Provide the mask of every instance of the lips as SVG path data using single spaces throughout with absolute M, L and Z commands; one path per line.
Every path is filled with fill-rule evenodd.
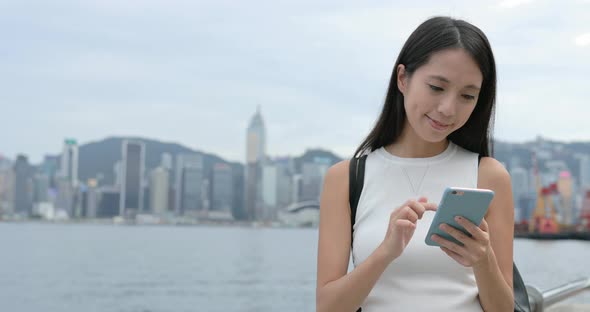
M 426 116 L 428 119 L 431 126 L 432 127 L 436 130 L 441 131 L 448 129 L 451 125 L 452 124 L 446 124 L 433 119 L 427 115 Z

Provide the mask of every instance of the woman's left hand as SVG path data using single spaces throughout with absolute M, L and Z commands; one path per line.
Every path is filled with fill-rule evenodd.
M 464 228 L 472 236 L 470 237 L 459 230 L 447 224 L 443 224 L 439 227 L 444 231 L 463 244 L 462 246 L 437 235 L 433 235 L 433 240 L 441 245 L 441 249 L 449 256 L 462 265 L 468 267 L 474 267 L 483 262 L 489 255 L 492 250 L 488 230 L 488 225 L 484 217 L 479 227 L 463 217 L 456 217 L 455 221 Z

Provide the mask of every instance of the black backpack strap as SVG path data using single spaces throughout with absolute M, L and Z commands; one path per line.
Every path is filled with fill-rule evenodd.
M 517 268 L 515 263 L 513 261 L 513 281 L 514 303 L 514 312 L 531 312 L 530 304 L 527 291 L 526 286 Z M 482 157 L 481 153 L 478 157 L 478 167 Z
M 351 236 L 353 231 L 353 227 L 355 223 L 356 213 L 358 204 L 363 187 L 364 183 L 364 174 L 365 166 L 367 155 L 364 155 L 359 158 L 353 157 L 350 162 L 349 175 L 349 203 L 351 211 Z M 352 245 L 352 238 L 351 243 Z
M 354 206 L 355 198 L 356 179 L 357 175 L 358 165 L 358 158 L 354 157 L 350 159 L 349 168 L 349 202 L 351 218 L 351 228 L 354 223 L 356 212 L 356 206 Z
M 356 213 L 358 204 L 364 183 L 364 172 L 367 155 L 364 155 L 359 158 L 354 157 L 350 160 L 349 167 L 349 201 L 351 217 L 351 247 L 352 245 L 354 225 L 356 217 Z M 359 308 L 356 312 L 361 312 L 363 308 Z

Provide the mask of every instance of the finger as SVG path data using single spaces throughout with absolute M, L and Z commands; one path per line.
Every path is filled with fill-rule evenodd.
M 436 203 L 427 203 L 423 204 L 423 205 L 425 209 L 425 210 L 430 211 L 436 211 L 438 206 Z
M 457 240 L 465 245 L 472 242 L 470 241 L 474 240 L 466 235 L 466 234 L 450 225 L 446 224 L 441 224 L 439 227 L 441 230 L 447 233 Z
M 444 247 L 460 255 L 462 255 L 466 254 L 466 251 L 464 247 L 457 244 L 440 236 L 435 234 L 436 235 L 432 235 L 431 239 L 437 243 L 442 247 Z
M 429 203 L 427 197 L 423 197 L 425 196 L 418 198 L 418 202 L 422 204 L 427 211 L 436 211 L 437 209 L 437 204 L 435 203 Z
M 464 266 L 467 266 L 467 262 L 466 259 L 459 254 L 445 247 L 440 247 L 443 252 L 444 252 L 449 256 L 459 263 Z
M 416 223 L 420 217 L 412 208 L 408 206 L 403 206 L 405 207 L 402 207 L 400 212 L 398 216 L 398 219 L 405 219 L 409 220 L 414 223 Z
M 416 226 L 417 225 L 409 220 L 405 219 L 399 219 L 395 221 L 395 224 L 399 227 L 411 229 L 415 229 Z
M 467 219 L 461 216 L 455 216 L 455 221 L 465 229 L 471 236 L 477 240 L 483 239 L 484 235 L 483 230 Z
M 422 204 L 414 200 L 410 200 L 405 204 L 409 207 L 418 215 L 419 219 L 421 219 L 426 209 Z

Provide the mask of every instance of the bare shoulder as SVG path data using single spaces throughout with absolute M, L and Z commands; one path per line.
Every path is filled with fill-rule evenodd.
M 322 193 L 320 197 L 320 211 L 327 209 L 333 211 L 335 208 L 338 212 L 343 209 L 348 209 L 348 193 L 349 184 L 348 186 L 349 178 L 349 166 L 350 160 L 343 160 L 329 167 L 324 177 Z
M 339 162 L 331 166 L 326 173 L 326 175 L 324 178 L 324 192 L 326 192 L 329 198 L 334 199 L 339 198 L 338 203 L 342 199 L 348 200 L 348 179 L 350 160 L 346 159 Z
M 506 187 L 510 187 L 510 176 L 508 172 L 504 166 L 497 160 L 492 157 L 483 157 L 480 162 L 478 173 L 478 186 L 482 188 L 486 188 L 494 190 L 503 189 Z
M 334 178 L 346 178 L 348 181 L 348 177 L 350 161 L 351 160 L 347 159 L 339 162 L 331 166 L 328 170 L 326 174 L 326 176 L 330 176 Z

